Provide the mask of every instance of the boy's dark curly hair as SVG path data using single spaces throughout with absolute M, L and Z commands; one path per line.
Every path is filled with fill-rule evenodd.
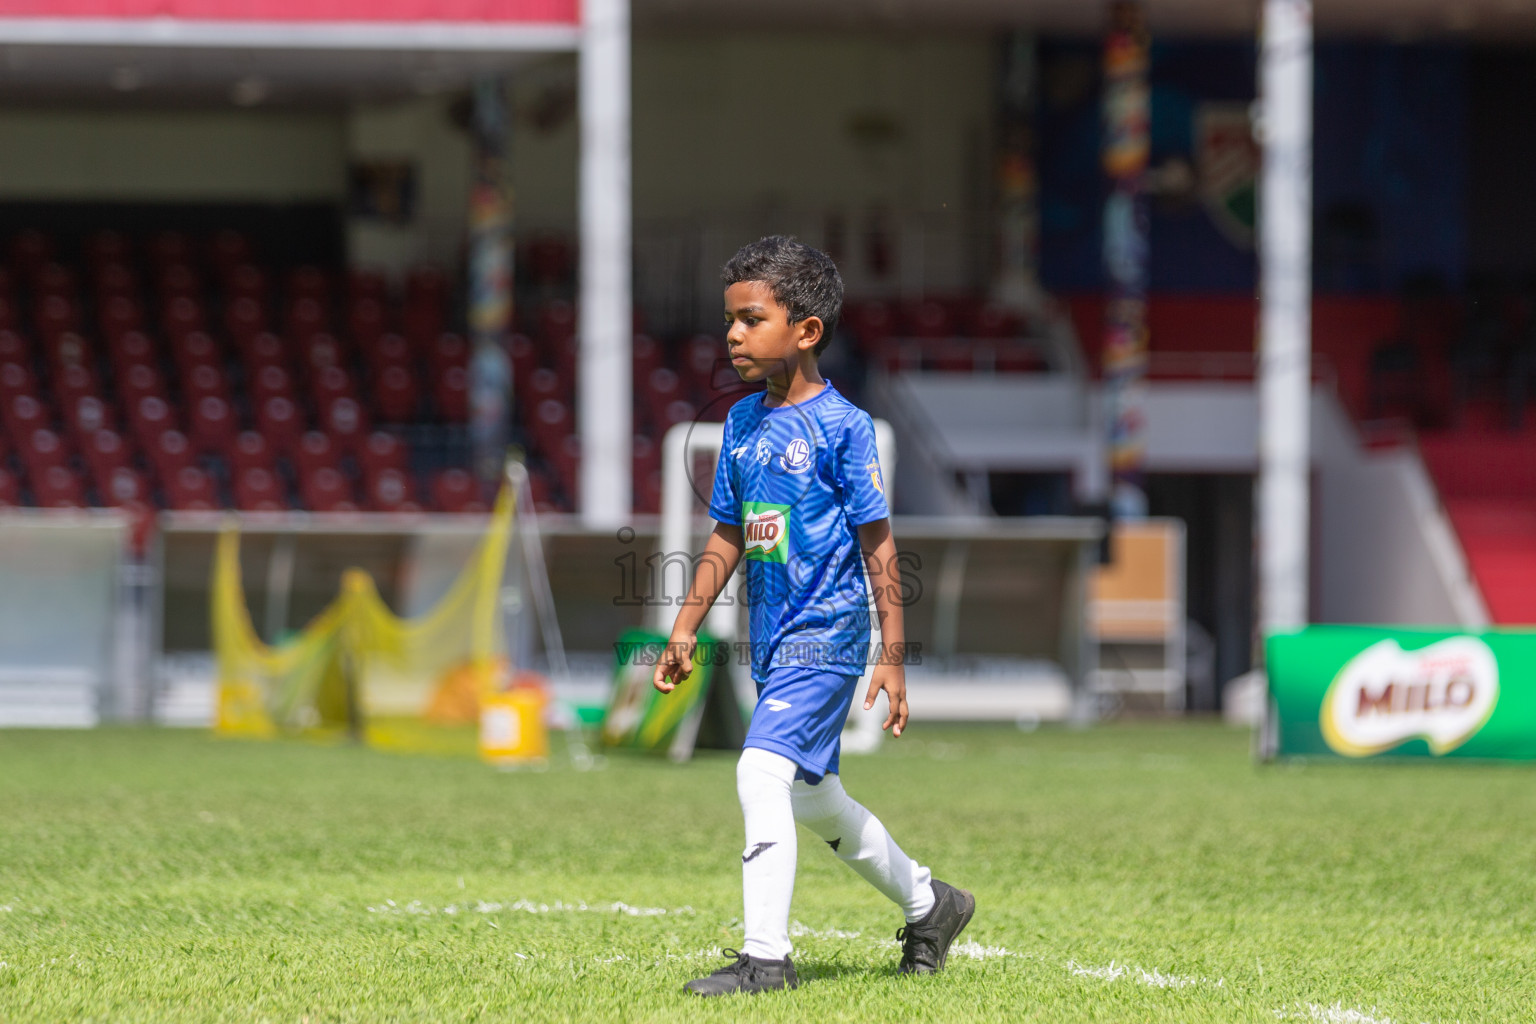
M 775 300 L 788 310 L 790 323 L 797 323 L 813 316 L 821 320 L 824 330 L 813 351 L 819 356 L 829 344 L 840 313 L 843 299 L 843 283 L 835 262 L 823 252 L 787 236 L 774 234 L 742 247 L 724 266 L 722 275 L 725 286 L 743 282 L 761 282 L 769 288 Z

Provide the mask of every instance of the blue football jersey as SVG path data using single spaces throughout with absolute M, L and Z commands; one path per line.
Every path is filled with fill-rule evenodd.
M 868 658 L 870 634 L 869 610 L 857 527 L 889 516 L 872 419 L 828 384 L 818 394 L 797 405 L 765 406 L 763 393 L 738 401 L 728 413 L 709 512 L 719 522 L 742 526 L 750 623 L 751 663 L 754 681 L 766 682 L 769 669 L 784 666 L 814 666 L 861 674 Z

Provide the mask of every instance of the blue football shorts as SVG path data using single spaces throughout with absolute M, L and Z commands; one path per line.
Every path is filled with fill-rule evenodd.
M 812 666 L 783 666 L 770 669 L 767 681 L 754 681 L 758 691 L 758 702 L 753 713 L 744 746 L 764 749 L 792 760 L 799 766 L 796 777 L 816 786 L 825 775 L 839 773 L 840 739 L 860 676 L 840 674 Z

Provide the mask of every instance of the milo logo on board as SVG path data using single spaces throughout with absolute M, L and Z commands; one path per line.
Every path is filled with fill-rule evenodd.
M 1319 722 L 1326 742 L 1336 753 L 1357 757 L 1380 753 L 1414 737 L 1424 738 L 1433 754 L 1441 755 L 1462 745 L 1483 727 L 1498 701 L 1499 675 L 1496 657 L 1484 641 L 1473 636 L 1452 637 L 1413 651 L 1404 651 L 1395 639 L 1380 640 L 1351 659 L 1338 673 L 1324 698 Z
M 746 559 L 787 563 L 788 545 L 787 537 L 790 521 L 790 506 L 759 502 L 743 502 L 743 535 Z

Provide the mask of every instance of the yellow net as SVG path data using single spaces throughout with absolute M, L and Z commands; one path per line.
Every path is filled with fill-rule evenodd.
M 216 731 L 225 735 L 269 737 L 285 731 L 332 735 L 358 729 L 370 745 L 396 749 L 474 752 L 474 724 L 485 696 L 500 689 L 507 675 L 504 641 L 499 624 L 499 600 L 515 507 L 511 488 L 502 488 L 485 537 L 445 595 L 421 617 L 401 618 L 388 608 L 369 574 L 353 568 L 344 574 L 340 592 L 298 635 L 272 646 L 261 641 L 253 626 L 242 588 L 238 532 L 232 525 L 220 534 L 213 571 L 211 616 L 219 682 Z

